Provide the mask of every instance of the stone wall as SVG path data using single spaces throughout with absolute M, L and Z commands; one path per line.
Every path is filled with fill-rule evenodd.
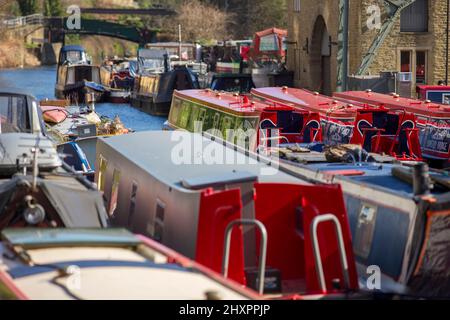
M 400 21 L 398 17 L 391 31 L 377 52 L 374 60 L 368 70 L 368 74 L 377 74 L 381 71 L 400 71 L 400 50 L 423 50 L 428 52 L 427 71 L 427 83 L 434 84 L 445 78 L 446 26 L 446 1 L 440 0 L 429 0 L 429 30 L 425 33 L 400 33 Z M 309 73 L 311 57 L 302 49 L 306 44 L 306 38 L 311 39 L 315 22 L 318 16 L 323 16 L 333 41 L 337 40 L 338 16 L 338 0 L 301 0 L 301 12 L 297 13 L 293 12 L 293 0 L 289 4 L 289 40 L 298 43 L 289 45 L 289 59 L 288 66 L 290 70 L 295 70 L 296 86 L 310 87 L 312 75 Z M 350 0 L 349 27 L 349 74 L 355 74 L 362 60 L 378 33 L 377 29 L 368 29 L 367 24 L 368 15 L 367 8 L 371 5 L 378 5 L 382 10 L 382 18 L 386 17 L 386 8 L 383 0 Z M 336 53 L 337 47 L 333 45 L 332 56 L 332 81 L 334 90 L 336 82 Z

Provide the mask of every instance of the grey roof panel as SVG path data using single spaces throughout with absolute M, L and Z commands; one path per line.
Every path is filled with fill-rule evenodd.
M 198 134 L 178 131 L 149 131 L 110 137 L 102 137 L 98 143 L 104 143 L 133 162 L 159 180 L 173 187 L 182 187 L 181 182 L 201 178 L 205 181 L 209 175 L 211 179 L 223 176 L 232 175 L 237 172 L 244 172 L 248 175 L 256 175 L 259 182 L 306 184 L 305 182 L 293 176 L 276 169 L 272 170 L 269 165 L 262 163 L 213 141 L 205 138 Z M 222 163 L 214 163 L 210 157 L 218 154 L 222 156 Z

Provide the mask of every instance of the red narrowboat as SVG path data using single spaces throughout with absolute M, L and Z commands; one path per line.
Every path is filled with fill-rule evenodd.
M 429 101 L 441 104 L 450 104 L 450 86 L 434 85 L 419 85 L 416 90 L 418 95 L 419 100 L 429 100 Z
M 173 97 L 170 113 L 165 128 L 175 130 L 179 129 L 191 132 L 206 132 L 253 151 L 259 146 L 272 147 L 280 143 L 307 143 L 321 141 L 322 139 L 319 114 L 298 108 L 277 103 L 270 103 L 251 101 L 248 97 L 230 93 L 208 90 L 193 90 L 175 91 Z M 246 139 L 240 138 L 244 135 Z
M 339 99 L 343 99 L 349 102 L 357 102 L 367 104 L 371 106 L 382 106 L 390 110 L 396 110 L 401 109 L 407 112 L 415 114 L 417 118 L 417 124 L 420 134 L 420 143 L 424 157 L 428 159 L 448 162 L 450 150 L 450 106 L 433 103 L 429 101 L 421 101 L 416 99 L 404 98 L 394 93 L 390 95 L 376 93 L 369 90 L 365 91 L 352 91 L 339 93 L 335 93 L 334 96 Z
M 419 141 L 419 137 L 416 125 L 416 117 L 411 113 L 400 110 L 392 110 L 378 106 L 374 107 L 358 102 L 349 102 L 331 98 L 308 90 L 283 87 L 279 88 L 260 88 L 252 90 L 252 96 L 257 100 L 284 104 L 320 114 L 321 125 L 324 143 L 331 145 L 351 143 L 362 145 L 368 152 L 389 154 L 396 157 L 400 160 L 420 160 L 422 156 Z

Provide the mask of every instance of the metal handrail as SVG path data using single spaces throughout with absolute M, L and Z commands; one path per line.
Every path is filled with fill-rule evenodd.
M 350 288 L 349 275 L 348 264 L 346 252 L 343 237 L 341 225 L 339 221 L 335 215 L 331 214 L 324 214 L 314 218 L 311 224 L 311 236 L 313 244 L 313 250 L 315 261 L 316 271 L 318 279 L 322 292 L 326 292 L 327 290 L 323 268 L 321 257 L 319 244 L 318 239 L 318 227 L 321 223 L 330 221 L 334 223 L 335 229 L 337 236 L 339 250 L 340 256 L 340 260 L 344 278 L 346 288 Z
M 257 220 L 251 219 L 242 219 L 238 220 L 235 220 L 228 224 L 225 232 L 224 249 L 222 268 L 222 272 L 225 278 L 228 277 L 228 271 L 230 250 L 231 236 L 234 227 L 238 225 L 240 226 L 247 225 L 253 225 L 258 228 L 261 234 L 260 249 L 260 254 L 258 270 L 258 291 L 261 296 L 264 292 L 264 285 L 266 264 L 267 248 L 267 231 L 263 223 Z

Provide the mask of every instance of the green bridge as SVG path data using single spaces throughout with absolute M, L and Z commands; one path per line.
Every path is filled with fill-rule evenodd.
M 67 18 L 44 18 L 45 22 L 44 23 L 45 27 L 49 30 L 49 38 L 51 42 L 64 42 L 64 35 L 66 34 L 99 35 L 112 37 L 130 41 L 143 45 L 146 43 L 156 42 L 157 36 L 159 29 L 154 29 L 138 28 L 133 26 L 116 23 L 102 20 L 81 18 L 81 29 L 69 29 L 67 26 Z

